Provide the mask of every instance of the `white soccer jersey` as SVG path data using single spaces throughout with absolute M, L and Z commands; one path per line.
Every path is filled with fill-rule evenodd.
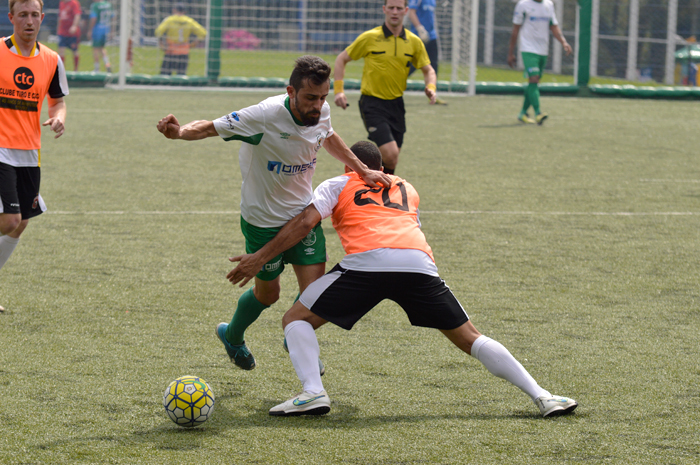
M 550 0 L 541 0 L 540 2 L 533 0 L 520 0 L 516 5 L 513 18 L 513 24 L 522 26 L 519 33 L 519 51 L 533 53 L 540 55 L 547 56 L 549 52 L 550 25 L 558 25 L 553 2 Z
M 345 255 L 339 265 L 345 269 L 357 271 L 372 272 L 405 272 L 420 273 L 439 277 L 437 267 L 431 257 L 422 250 L 414 249 L 403 249 L 380 248 L 362 252 Z M 337 204 L 339 196 L 350 178 L 342 175 L 327 180 L 320 184 L 314 192 L 311 202 L 324 219 L 332 215 L 333 211 Z
M 281 227 L 309 204 L 313 192 L 312 179 L 317 159 L 317 153 L 327 138 L 333 134 L 328 103 L 324 103 L 318 125 L 306 127 L 294 118 L 291 112 L 287 94 L 269 98 L 257 104 L 221 117 L 214 121 L 215 130 L 226 141 L 238 140 L 243 142 L 239 152 L 239 163 L 243 182 L 241 188 L 241 215 L 246 222 L 258 227 L 270 228 Z

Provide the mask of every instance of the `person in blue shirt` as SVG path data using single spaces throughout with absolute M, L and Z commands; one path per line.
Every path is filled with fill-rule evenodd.
M 438 72 L 439 47 L 436 14 L 436 0 L 409 0 L 408 4 L 409 10 L 409 18 L 412 26 L 411 31 L 418 35 L 424 43 L 433 69 L 434 69 L 437 78 Z M 438 98 L 435 103 L 446 105 L 446 102 Z M 415 68 L 411 66 L 409 75 L 415 71 Z

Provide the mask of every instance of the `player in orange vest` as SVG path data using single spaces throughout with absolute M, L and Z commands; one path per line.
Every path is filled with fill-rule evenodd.
M 330 216 L 347 255 L 328 273 L 307 287 L 299 299 L 283 317 L 286 342 L 292 363 L 303 386 L 303 392 L 270 410 L 270 415 L 283 416 L 324 414 L 330 411 L 330 400 L 323 386 L 318 364 L 320 350 L 314 330 L 329 321 L 347 330 L 382 300 L 391 299 L 404 309 L 412 325 L 438 329 L 460 349 L 476 358 L 493 374 L 510 382 L 529 395 L 544 417 L 571 413 L 577 406 L 577 402 L 566 397 L 554 396 L 540 386 L 502 344 L 477 332 L 464 309 L 438 274 L 431 250 L 420 228 L 418 217 L 419 197 L 412 185 L 401 178 L 391 175 L 391 187 L 371 188 L 346 167 L 346 174 L 323 182 L 315 191 L 311 204 L 282 228 L 275 238 L 254 254 L 230 258 L 241 263 L 226 276 L 233 283 L 245 283 L 255 275 L 269 258 L 301 240 L 323 218 Z M 371 169 L 380 169 L 382 155 L 374 144 L 364 141 L 350 147 L 356 156 Z
M 68 94 L 67 79 L 63 63 L 56 53 L 36 41 L 44 17 L 42 0 L 9 0 L 9 18 L 13 26 L 13 35 L 0 41 L 0 153 L 0 270 L 15 248 L 30 219 L 47 210 L 39 193 L 40 174 L 41 126 L 48 126 L 59 138 L 65 131 L 66 106 L 63 97 Z M 48 93 L 48 120 L 41 124 L 40 118 L 43 100 Z

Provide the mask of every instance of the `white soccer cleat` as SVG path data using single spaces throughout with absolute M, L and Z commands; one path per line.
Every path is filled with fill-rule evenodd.
M 578 404 L 575 400 L 560 396 L 541 396 L 535 399 L 535 404 L 538 406 L 543 417 L 551 417 L 569 414 L 575 410 Z
M 317 394 L 313 394 L 308 392 L 304 392 L 269 410 L 269 414 L 273 416 L 287 416 L 310 415 L 322 415 L 330 412 L 330 400 L 325 390 Z

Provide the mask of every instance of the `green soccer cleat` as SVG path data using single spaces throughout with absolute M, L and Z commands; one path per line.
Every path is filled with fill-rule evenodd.
M 446 101 L 439 98 L 436 98 L 436 100 L 435 104 L 438 105 L 442 105 L 446 106 L 449 104 Z
M 525 113 L 518 116 L 517 120 L 522 123 L 529 124 L 534 124 L 535 122 L 536 121 L 532 119 L 527 115 L 529 114 Z
M 311 415 L 322 415 L 327 414 L 330 410 L 330 400 L 325 390 L 317 394 L 312 394 L 307 392 L 303 392 L 281 404 L 278 405 L 269 410 L 269 414 L 273 416 L 288 416 Z
M 540 113 L 542 114 L 536 115 L 536 121 L 537 125 L 542 125 L 544 122 L 548 117 L 549 116 L 545 113 Z
M 319 356 L 318 362 L 319 366 L 320 376 L 323 376 L 325 373 L 325 367 Z M 289 354 L 289 350 L 287 344 L 286 337 L 283 341 L 283 345 L 284 349 Z
M 570 414 L 575 410 L 578 405 L 576 401 L 569 398 L 558 396 L 541 396 L 535 399 L 535 403 L 539 408 L 541 413 L 545 418 Z
M 234 345 L 228 342 L 225 335 L 228 325 L 229 324 L 221 322 L 217 325 L 216 330 L 217 336 L 224 345 L 227 353 L 233 363 L 242 369 L 246 370 L 250 370 L 254 369 L 256 365 L 255 358 L 245 344 L 245 342 L 239 345 Z

